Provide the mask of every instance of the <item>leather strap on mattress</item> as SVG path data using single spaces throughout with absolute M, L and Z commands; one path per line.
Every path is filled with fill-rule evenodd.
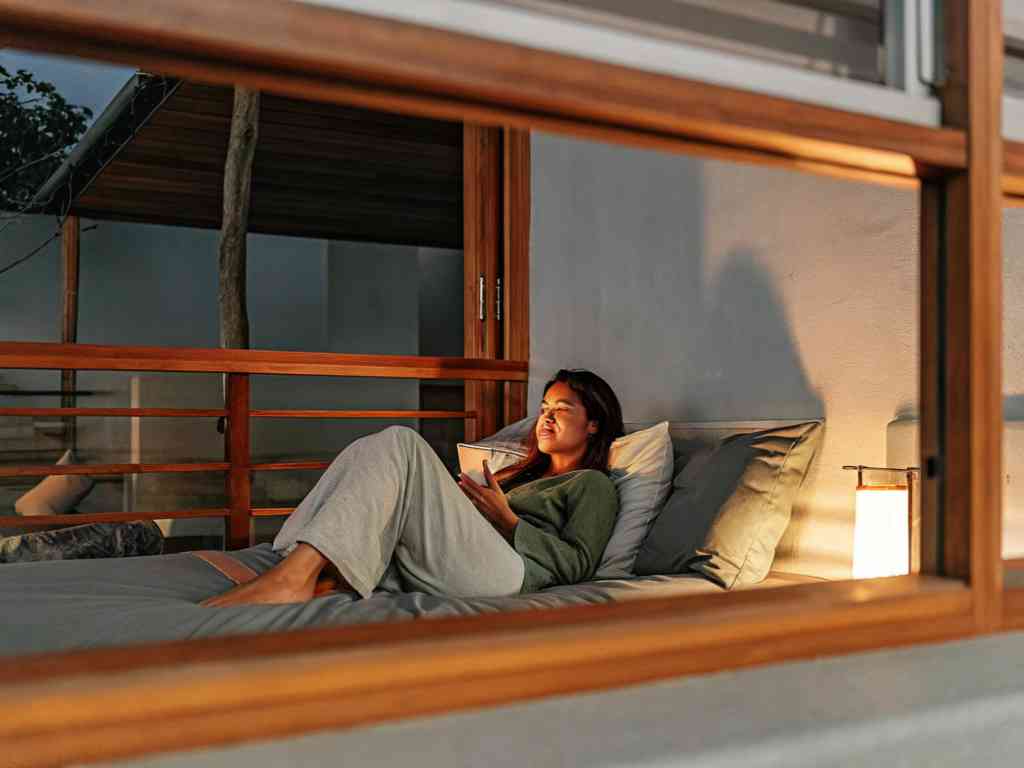
M 195 551 L 191 553 L 196 557 L 203 560 L 237 585 L 246 583 L 256 578 L 258 574 L 253 570 L 225 552 L 213 550 L 206 551 Z

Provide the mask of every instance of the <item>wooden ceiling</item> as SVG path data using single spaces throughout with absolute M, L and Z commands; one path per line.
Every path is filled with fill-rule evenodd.
M 259 233 L 456 248 L 462 248 L 462 125 L 263 94 L 255 159 L 249 230 Z M 233 99 L 232 89 L 184 82 L 74 200 L 71 211 L 83 217 L 210 228 L 220 228 L 223 178 Z

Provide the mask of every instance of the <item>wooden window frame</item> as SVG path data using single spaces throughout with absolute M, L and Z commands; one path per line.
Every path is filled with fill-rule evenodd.
M 281 736 L 791 659 L 972 636 L 1006 626 L 999 557 L 1001 432 L 1001 303 L 1001 267 L 997 212 L 1003 170 L 999 126 L 1002 57 L 1000 1 L 950 0 L 947 20 L 949 77 L 944 128 L 915 126 L 286 0 L 159 0 L 129 5 L 117 0 L 0 0 L 7 45 L 126 63 L 206 82 L 244 85 L 316 99 L 526 131 L 531 129 L 921 189 L 921 446 L 928 468 L 922 490 L 926 510 L 942 510 L 927 530 L 957 533 L 936 539 L 919 575 L 465 618 L 315 630 L 27 657 L 0 664 L 9 691 L 20 703 L 0 723 L 6 758 L 17 765 L 55 765 Z M 527 247 L 518 232 L 506 234 L 506 254 Z M 505 147 L 523 162 L 522 137 Z M 521 342 L 510 354 L 528 359 L 529 347 Z

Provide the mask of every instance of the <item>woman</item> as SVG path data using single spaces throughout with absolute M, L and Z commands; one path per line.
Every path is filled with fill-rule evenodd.
M 582 370 L 560 370 L 545 386 L 539 417 L 528 438 L 528 456 L 494 477 L 485 463 L 485 486 L 460 473 L 457 485 L 435 453 L 414 430 L 395 426 L 353 442 L 336 459 L 284 525 L 272 547 L 286 557 L 258 578 L 202 603 L 210 607 L 243 604 L 305 602 L 313 597 L 318 578 L 324 573 L 338 580 L 340 586 L 368 597 L 382 581 L 408 590 L 455 596 L 502 596 L 585 580 L 593 575 L 613 528 L 618 509 L 617 493 L 606 473 L 611 443 L 623 433 L 621 409 L 613 390 L 598 375 Z

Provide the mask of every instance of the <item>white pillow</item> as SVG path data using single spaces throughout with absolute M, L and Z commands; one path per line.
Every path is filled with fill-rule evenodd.
M 609 473 L 619 495 L 619 512 L 613 532 L 593 579 L 625 578 L 633 575 L 633 568 L 637 555 L 653 519 L 666 500 L 670 491 L 674 465 L 672 444 L 669 434 L 669 423 L 665 421 L 651 427 L 628 434 L 615 440 L 610 448 Z
M 18 515 L 27 516 L 64 514 L 75 507 L 93 488 L 94 482 L 91 477 L 80 475 L 57 475 L 46 477 L 38 484 L 15 501 L 15 511 Z M 74 464 L 71 450 L 67 450 L 58 461 L 56 465 L 69 465 Z
M 672 443 L 669 434 L 669 423 L 665 421 L 648 428 L 622 436 L 612 443 L 609 459 L 609 474 L 618 493 L 620 506 L 615 527 L 593 578 L 623 578 L 633 575 L 634 562 L 652 521 L 668 497 L 674 472 Z M 507 427 L 481 442 L 465 447 L 485 452 L 474 459 L 479 463 L 486 457 L 493 472 L 526 456 L 522 444 L 537 417 L 528 417 Z M 461 466 L 464 446 L 459 444 Z

